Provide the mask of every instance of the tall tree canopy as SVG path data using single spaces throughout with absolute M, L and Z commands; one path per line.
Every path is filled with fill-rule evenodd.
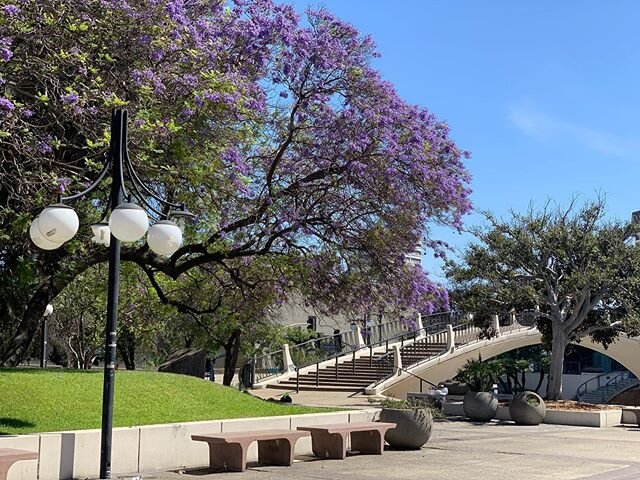
M 526 308 L 537 310 L 538 325 L 543 335 L 543 341 L 551 349 L 551 362 L 547 390 L 547 399 L 562 399 L 562 379 L 564 355 L 568 344 L 588 337 L 607 346 L 622 332 L 637 333 L 640 298 L 640 249 L 630 241 L 639 228 L 635 225 L 605 221 L 605 203 L 601 199 L 578 206 L 573 202 L 566 208 L 547 206 L 538 212 L 532 208 L 525 214 L 512 213 L 509 219 L 500 219 L 488 213 L 488 228 L 475 230 L 479 243 L 470 244 L 459 263 L 449 262 L 447 274 L 453 284 L 453 297 L 463 307 L 486 314 L 496 314 Z
M 58 251 L 43 253 L 30 244 L 26 231 L 32 218 L 61 191 L 78 191 L 97 174 L 108 147 L 110 108 L 126 106 L 130 113 L 130 155 L 145 182 L 160 196 L 178 199 L 199 217 L 186 231 L 187 244 L 168 259 L 157 258 L 142 244 L 131 244 L 122 252 L 123 259 L 141 265 L 159 290 L 164 282 L 196 271 L 236 293 L 251 293 L 253 278 L 243 279 L 243 273 L 258 257 L 273 290 L 281 296 L 295 287 L 327 309 L 340 310 L 369 304 L 390 297 L 400 306 L 427 308 L 446 300 L 446 294 L 420 271 L 403 265 L 403 256 L 426 234 L 429 246 L 440 251 L 442 244 L 429 236 L 428 225 L 437 223 L 459 228 L 462 216 L 470 209 L 468 175 L 461 160 L 466 156 L 451 140 L 447 126 L 424 108 L 407 104 L 369 63 L 377 54 L 373 41 L 322 9 L 309 11 L 302 21 L 291 6 L 267 0 L 20 0 L 0 0 L 0 329 L 3 333 L 0 362 L 17 363 L 34 333 L 46 304 L 88 266 L 106 260 L 106 251 L 89 243 L 88 227 Z M 105 191 L 78 206 L 84 226 L 99 220 Z M 159 292 L 164 301 L 180 303 L 167 292 Z

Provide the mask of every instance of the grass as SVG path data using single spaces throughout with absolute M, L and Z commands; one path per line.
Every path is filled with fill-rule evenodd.
M 225 387 L 209 381 L 187 376 L 153 372 L 118 371 L 116 375 L 114 415 L 114 426 L 121 427 L 168 423 L 250 417 L 257 417 L 325 412 L 330 409 L 291 405 L 264 401 L 230 387 Z M 0 369 L 0 435 L 100 428 L 101 422 L 102 387 L 103 376 L 101 371 L 91 371 L 23 369 Z

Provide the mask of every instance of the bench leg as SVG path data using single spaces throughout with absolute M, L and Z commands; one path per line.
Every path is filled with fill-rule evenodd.
M 260 463 L 274 465 L 285 466 L 289 466 L 293 465 L 294 447 L 289 439 L 276 439 L 274 440 L 268 440 L 258 441 L 258 459 Z
M 248 445 L 237 443 L 223 444 L 225 443 L 217 443 L 213 444 L 209 444 L 210 458 L 210 467 L 217 469 L 221 468 L 226 470 L 242 472 L 246 470 L 247 449 Z
M 312 432 L 312 448 L 314 455 L 321 458 L 338 459 L 344 459 L 346 456 L 346 436 L 340 433 L 330 434 L 323 432 Z
M 6 480 L 8 472 L 11 467 L 15 462 L 11 461 L 12 462 L 0 462 L 0 480 Z
M 351 449 L 363 453 L 382 455 L 384 446 L 384 438 L 380 431 L 376 430 L 370 430 L 372 431 L 351 432 Z

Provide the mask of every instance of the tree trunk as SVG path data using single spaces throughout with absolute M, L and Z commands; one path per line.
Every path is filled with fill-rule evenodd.
M 224 368 L 223 385 L 230 386 L 235 374 L 238 358 L 240 347 L 240 330 L 236 329 L 232 333 L 225 345 L 225 359 Z
M 119 333 L 118 343 L 117 346 L 124 363 L 126 370 L 135 370 L 136 367 L 135 362 L 135 355 L 136 339 L 135 334 L 128 326 L 122 326 Z
M 568 342 L 568 336 L 561 328 L 554 323 L 550 366 L 548 378 L 547 391 L 547 400 L 557 400 L 562 399 L 562 378 L 565 352 Z
M 49 283 L 45 283 L 37 290 L 31 298 L 24 312 L 19 325 L 15 333 L 10 340 L 0 347 L 0 365 L 17 366 L 25 357 L 32 342 L 36 336 L 43 320 L 43 314 L 47 306 L 60 291 Z

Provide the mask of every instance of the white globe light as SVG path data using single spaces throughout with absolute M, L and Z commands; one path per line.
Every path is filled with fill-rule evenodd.
M 41 235 L 46 239 L 54 243 L 63 243 L 71 239 L 77 233 L 79 226 L 79 218 L 75 211 L 69 206 L 62 204 L 54 204 L 46 207 L 39 216 L 39 227 Z
M 142 238 L 149 228 L 148 217 L 145 211 L 138 205 L 130 203 L 123 203 L 114 209 L 111 214 L 109 220 L 109 227 L 113 235 L 118 239 L 124 242 L 134 242 Z
M 45 250 L 53 250 L 59 248 L 63 242 L 58 243 L 52 242 L 44 237 L 40 232 L 39 223 L 39 217 L 36 217 L 33 221 L 30 227 L 29 232 L 30 237 L 34 244 L 38 247 Z
M 48 304 L 45 309 L 45 311 L 43 315 L 45 317 L 50 316 L 53 312 L 53 306 L 50 304 Z
M 180 247 L 182 243 L 182 232 L 178 225 L 171 221 L 166 220 L 162 220 L 151 226 L 147 235 L 147 243 L 152 251 L 158 255 L 169 256 L 176 252 Z

